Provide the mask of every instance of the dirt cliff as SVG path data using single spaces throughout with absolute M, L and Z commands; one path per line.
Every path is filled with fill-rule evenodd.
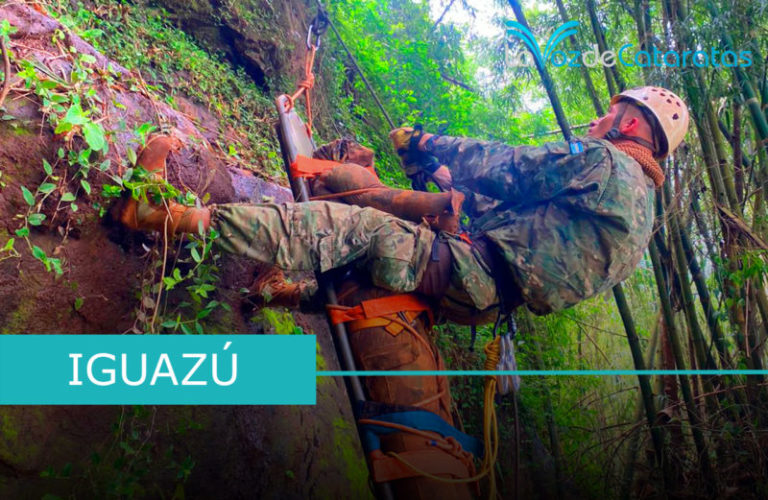
M 5 334 L 104 333 L 136 333 L 150 321 L 158 304 L 158 256 L 165 251 L 158 235 L 134 234 L 115 223 L 109 209 L 115 200 L 108 187 L 125 178 L 142 140 L 141 126 L 148 124 L 181 137 L 184 147 L 169 158 L 169 182 L 212 203 L 291 199 L 287 189 L 266 181 L 225 152 L 218 140 L 221 125 L 204 106 L 178 95 L 171 106 L 138 74 L 111 61 L 78 35 L 34 6 L 15 3 L 0 7 L 0 18 L 14 27 L 9 46 L 13 62 L 12 90 L 5 101 L 0 135 L 0 248 L 14 237 L 14 247 L 0 256 L 0 332 Z M 0 407 L 0 498 L 131 496 L 142 498 L 252 498 L 257 491 L 264 498 L 363 498 L 369 495 L 366 469 L 342 381 L 327 379 L 319 381 L 316 407 L 116 407 L 112 406 Z M 268 330 L 300 327 L 304 332 L 318 334 L 318 362 L 330 369 L 338 367 L 324 316 L 273 311 L 255 315 L 241 311 L 241 289 L 250 285 L 255 265 L 245 260 L 224 256 L 215 265 L 217 291 L 211 296 L 217 303 L 200 322 L 206 333 L 258 334 Z M 232 27 L 257 22 L 237 17 L 240 5 L 226 9 L 210 2 L 226 19 L 217 36 L 238 49 L 228 55 L 264 87 L 291 61 Z M 186 301 L 181 289 L 161 296 L 165 308 Z M 75 123 L 71 129 L 53 127 L 50 115 Z M 86 118 L 78 125 L 68 111 L 77 106 Z M 194 2 L 189 10 L 204 18 L 209 12 Z M 291 13 L 295 22 L 306 22 L 300 8 Z

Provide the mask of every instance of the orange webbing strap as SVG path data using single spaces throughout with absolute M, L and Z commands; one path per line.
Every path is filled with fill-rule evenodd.
M 333 325 L 359 320 L 369 319 L 382 317 L 406 311 L 419 312 L 427 312 L 430 324 L 434 322 L 430 306 L 422 300 L 413 294 L 398 294 L 385 297 L 362 301 L 358 306 L 350 307 L 335 305 L 326 305 L 329 317 Z
M 395 315 L 388 315 L 379 317 L 362 319 L 358 320 L 353 320 L 347 323 L 347 327 L 348 331 L 353 333 L 368 328 L 381 327 L 394 337 L 399 334 L 407 327 L 401 323 L 411 324 L 422 311 L 402 311 L 404 322 L 399 322 L 393 321 L 396 319 Z
M 297 155 L 293 163 L 290 164 L 290 174 L 292 178 L 302 178 L 311 179 L 340 165 L 340 163 L 334 161 L 311 158 L 301 155 Z
M 311 179 L 328 171 L 342 164 L 336 161 L 312 158 L 301 155 L 297 155 L 293 163 L 290 164 L 290 174 L 292 178 L 302 178 Z M 312 199 L 322 199 L 336 197 L 341 197 L 369 191 L 373 189 L 379 189 L 380 185 L 374 188 L 364 188 L 350 191 L 315 197 Z M 362 168 L 364 168 L 373 174 L 378 180 L 378 176 L 373 166 L 367 166 Z

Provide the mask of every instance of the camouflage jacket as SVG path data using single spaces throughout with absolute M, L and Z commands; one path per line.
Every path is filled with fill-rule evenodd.
M 563 309 L 606 290 L 625 279 L 640 261 L 651 236 L 655 192 L 653 184 L 636 161 L 618 150 L 608 141 L 586 137 L 582 138 L 583 152 L 571 154 L 568 142 L 550 143 L 540 147 L 525 146 L 513 147 L 497 142 L 485 142 L 471 139 L 439 136 L 429 143 L 428 150 L 451 169 L 455 188 L 472 191 L 502 201 L 471 222 L 472 238 L 484 236 L 503 259 L 530 309 L 539 315 Z

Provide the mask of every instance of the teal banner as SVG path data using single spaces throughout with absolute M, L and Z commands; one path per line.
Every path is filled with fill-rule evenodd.
M 205 405 L 232 404 L 316 404 L 316 339 L 314 335 L 0 335 L 0 405 L 119 404 L 201 404 Z

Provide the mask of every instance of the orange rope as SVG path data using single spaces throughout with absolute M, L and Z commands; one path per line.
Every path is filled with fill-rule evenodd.
M 391 456 L 404 464 L 420 475 L 434 479 L 441 482 L 452 483 L 467 483 L 476 482 L 489 472 L 485 470 L 478 474 L 475 471 L 473 459 L 473 455 L 462 448 L 460 444 L 455 438 L 451 437 L 436 436 L 430 433 L 405 425 L 373 419 L 361 419 L 357 421 L 359 425 L 373 425 L 390 428 L 415 435 L 426 439 L 434 446 L 448 452 L 463 463 L 469 472 L 470 477 L 462 479 L 450 479 L 435 476 L 419 469 L 404 459 L 397 452 L 388 452 L 387 455 Z
M 313 68 L 315 56 L 317 50 L 317 46 L 311 46 L 307 52 L 307 56 L 305 60 L 305 76 L 303 80 L 299 82 L 298 87 L 295 93 L 291 95 L 286 95 L 286 102 L 285 111 L 288 112 L 294 107 L 296 100 L 303 94 L 305 98 L 306 105 L 307 123 L 305 124 L 309 137 L 312 137 L 312 118 L 311 95 L 310 91 L 314 86 L 315 80 L 315 76 L 313 72 Z
M 355 195 L 358 194 L 362 194 L 376 190 L 382 189 L 381 185 L 380 186 L 372 187 L 356 189 L 337 193 L 332 193 L 323 195 L 313 196 L 309 198 L 312 201 L 332 199 Z
M 665 176 L 661 167 L 655 159 L 652 153 L 649 149 L 631 141 L 625 141 L 619 140 L 614 142 L 614 146 L 619 150 L 636 160 L 641 166 L 644 173 L 653 180 L 656 188 L 660 188 L 663 184 L 665 180 Z

